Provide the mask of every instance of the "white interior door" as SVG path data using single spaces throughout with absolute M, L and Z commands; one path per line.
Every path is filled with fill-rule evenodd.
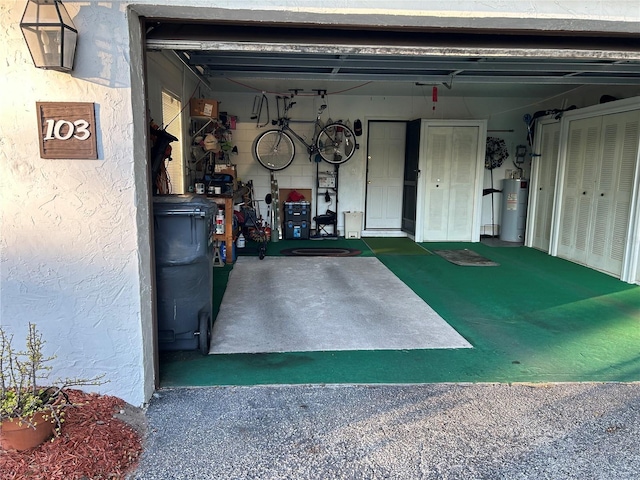
M 421 241 L 474 241 L 475 213 L 479 203 L 477 196 L 477 183 L 479 127 L 473 126 L 427 126 L 425 138 L 425 178 L 424 182 L 425 188 L 424 217 Z
M 383 229 L 400 230 L 402 219 L 402 198 L 403 190 L 406 132 L 406 122 L 379 122 L 371 121 L 368 126 L 367 196 L 366 200 L 365 229 Z
M 544 251 L 549 251 L 552 216 L 556 185 L 556 179 L 560 138 L 560 122 L 556 121 L 552 123 L 540 123 L 536 135 L 540 135 L 539 156 L 534 157 L 536 176 L 532 198 L 535 194 L 535 211 L 532 216 L 531 226 L 533 233 L 533 247 Z

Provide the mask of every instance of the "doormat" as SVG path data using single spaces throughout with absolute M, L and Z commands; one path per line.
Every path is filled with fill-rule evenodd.
M 433 250 L 433 252 L 448 261 L 457 265 L 466 266 L 499 266 L 499 263 L 490 260 L 473 251 L 466 249 L 462 249 L 460 250 Z
M 363 240 L 376 255 L 430 255 L 430 252 L 419 244 L 406 237 L 368 237 Z
M 287 256 L 315 256 L 338 257 L 342 257 L 357 256 L 361 254 L 361 250 L 349 248 L 288 248 L 280 251 L 280 254 Z

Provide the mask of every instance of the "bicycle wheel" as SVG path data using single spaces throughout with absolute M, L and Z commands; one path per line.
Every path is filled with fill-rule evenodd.
M 350 128 L 341 123 L 333 122 L 324 126 L 320 132 L 316 141 L 316 146 L 321 157 L 327 162 L 333 164 L 340 164 L 344 163 L 352 157 L 355 152 L 356 146 L 355 134 Z
M 260 164 L 269 170 L 274 171 L 282 170 L 291 164 L 295 155 L 295 147 L 293 141 L 289 135 L 279 130 L 268 130 L 261 134 L 257 139 L 254 146 L 254 152 L 256 158 Z

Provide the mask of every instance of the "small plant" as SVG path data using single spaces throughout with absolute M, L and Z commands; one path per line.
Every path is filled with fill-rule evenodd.
M 68 378 L 49 381 L 49 372 L 52 368 L 47 364 L 56 357 L 45 357 L 43 353 L 44 340 L 34 324 L 30 323 L 26 340 L 26 347 L 24 351 L 15 351 L 12 345 L 13 335 L 8 335 L 0 326 L 0 422 L 7 420 L 26 424 L 30 427 L 35 428 L 35 423 L 31 418 L 37 413 L 41 412 L 45 421 L 54 423 L 56 432 L 59 433 L 64 417 L 64 408 L 72 405 L 65 390 L 72 387 L 102 384 L 103 375 L 90 379 Z

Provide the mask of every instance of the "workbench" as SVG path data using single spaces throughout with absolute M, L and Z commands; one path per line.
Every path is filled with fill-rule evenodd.
M 223 234 L 215 234 L 215 240 L 220 241 L 224 241 L 226 244 L 226 259 L 225 263 L 233 263 L 233 252 L 234 238 L 233 223 L 234 209 L 233 196 L 225 196 L 217 196 L 209 197 L 219 206 L 224 204 L 225 225 Z

